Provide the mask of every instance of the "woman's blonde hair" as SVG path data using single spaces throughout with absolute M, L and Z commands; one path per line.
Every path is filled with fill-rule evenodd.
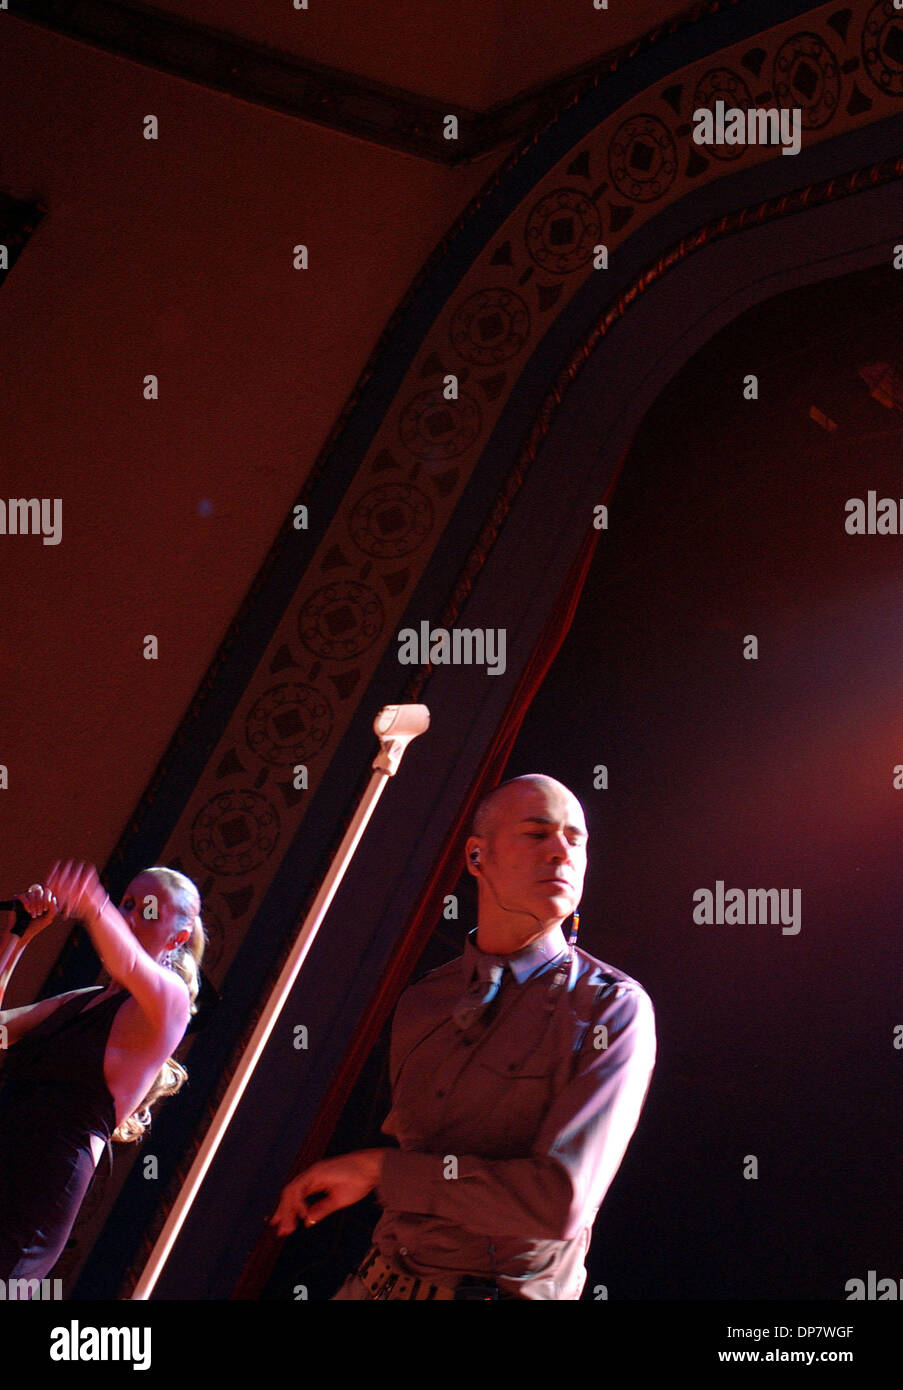
M 196 1000 L 200 987 L 200 964 L 206 943 L 206 936 L 201 917 L 200 895 L 194 882 L 181 872 L 162 866 L 156 866 L 143 871 L 155 876 L 169 891 L 182 926 L 189 929 L 190 934 L 186 942 L 171 952 L 167 964 L 185 981 L 190 997 L 190 1013 L 196 1013 Z M 138 1141 L 149 1128 L 151 1121 L 150 1108 L 160 1098 L 177 1093 L 187 1079 L 187 1070 L 172 1058 L 168 1058 L 140 1106 L 114 1131 L 112 1138 L 120 1142 Z

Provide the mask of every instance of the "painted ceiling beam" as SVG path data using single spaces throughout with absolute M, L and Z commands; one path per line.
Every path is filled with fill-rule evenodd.
M 437 100 L 304 59 L 197 23 L 155 8 L 121 0 L 12 0 L 11 14 L 64 36 L 251 103 L 419 157 L 452 166 L 470 163 L 498 147 L 524 138 L 543 128 L 556 114 L 638 51 L 676 29 L 733 4 L 737 0 L 707 0 L 666 21 L 642 39 L 611 52 L 578 69 L 480 113 L 451 100 Z M 453 114 L 457 119 L 457 139 L 445 138 L 445 118 Z

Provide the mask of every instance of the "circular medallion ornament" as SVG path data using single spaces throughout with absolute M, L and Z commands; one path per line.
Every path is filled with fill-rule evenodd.
M 198 860 L 213 873 L 225 875 L 247 873 L 259 867 L 271 854 L 279 837 L 280 823 L 274 807 L 264 796 L 252 790 L 234 790 L 220 793 L 211 799 L 197 815 L 191 828 L 191 845 Z
M 417 394 L 405 408 L 399 422 L 399 433 L 403 444 L 416 457 L 428 463 L 442 463 L 464 453 L 479 435 L 481 427 L 481 417 L 479 407 L 474 399 L 462 392 L 457 399 L 447 400 L 440 387 Z
M 698 85 L 694 95 L 693 110 L 708 109 L 714 112 L 716 103 L 721 100 L 727 109 L 738 108 L 745 112 L 753 103 L 749 88 L 741 76 L 726 68 L 715 68 L 705 73 Z M 734 144 L 708 144 L 704 151 L 717 159 L 729 161 L 742 157 L 747 148 L 746 143 Z
M 869 12 L 864 25 L 862 39 L 863 62 L 870 77 L 880 90 L 894 96 L 903 96 L 903 11 L 896 9 L 892 0 L 879 0 Z
M 349 531 L 355 543 L 364 553 L 377 558 L 398 558 L 418 549 L 432 528 L 434 516 L 432 502 L 422 491 L 408 483 L 394 483 L 376 487 L 364 494 L 354 506 L 349 522 Z
M 823 39 L 814 33 L 798 33 L 785 42 L 779 50 L 774 61 L 773 87 L 779 105 L 783 108 L 801 110 L 801 124 L 804 129 L 815 129 L 827 125 L 834 115 L 840 96 L 841 83 L 838 63 L 831 49 Z
M 530 314 L 527 304 L 519 295 L 505 288 L 489 288 L 469 296 L 455 313 L 451 321 L 450 335 L 453 346 L 460 356 L 468 362 L 481 367 L 497 365 L 517 355 L 528 341 L 530 332 Z
M 320 658 L 343 661 L 357 657 L 370 647 L 383 628 L 384 616 L 382 604 L 374 589 L 355 581 L 338 581 L 318 589 L 304 605 L 298 616 L 299 635 L 306 648 Z
M 670 131 L 656 116 L 642 114 L 632 117 L 623 123 L 613 136 L 609 151 L 609 164 L 613 182 L 623 196 L 637 202 L 651 202 L 663 196 L 671 186 L 677 174 L 677 149 Z
M 526 249 L 533 260 L 545 271 L 556 274 L 567 274 L 583 266 L 591 259 L 594 246 L 599 243 L 602 233 L 601 219 L 595 204 L 579 190 L 561 188 L 546 194 L 534 206 L 528 216 L 525 233 Z
M 317 689 L 303 683 L 284 683 L 276 686 L 265 692 L 254 704 L 246 720 L 245 735 L 251 752 L 274 766 L 285 767 L 315 756 L 327 742 L 332 725 L 332 713 L 328 701 Z

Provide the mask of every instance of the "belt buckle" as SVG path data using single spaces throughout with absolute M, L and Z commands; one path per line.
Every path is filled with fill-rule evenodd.
M 375 1300 L 387 1300 L 391 1299 L 392 1293 L 399 1281 L 399 1275 L 394 1272 L 390 1272 L 384 1279 L 378 1292 L 373 1296 Z

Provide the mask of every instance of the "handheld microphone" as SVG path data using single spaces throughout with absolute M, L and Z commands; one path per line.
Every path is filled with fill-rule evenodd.
M 27 910 L 18 899 L 0 901 L 0 910 L 15 912 L 16 922 L 10 929 L 11 934 L 22 937 L 33 919 Z

